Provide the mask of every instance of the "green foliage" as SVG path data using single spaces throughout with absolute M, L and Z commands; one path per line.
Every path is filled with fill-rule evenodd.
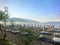
M 23 27 L 22 29 L 21 27 L 21 30 L 19 34 L 19 37 L 22 42 L 26 42 L 24 43 L 27 45 L 31 42 L 38 39 L 39 35 L 38 32 L 31 31 L 33 30 L 31 28 L 27 28 Z
M 0 45 L 15 45 L 13 43 L 7 40 L 1 39 L 0 40 Z
M 0 21 L 4 21 L 4 20 L 8 19 L 9 16 L 8 15 L 5 11 L 0 11 Z
M 6 26 L 6 21 L 9 17 L 7 12 L 5 11 L 0 10 L 0 21 L 4 22 L 5 28 Z M 6 30 L 5 33 L 3 37 L 5 40 L 6 36 Z M 1 31 L 3 35 L 2 28 L 1 30 Z M 2 27 L 3 26 L 0 27 L 1 29 Z
M 7 12 L 5 11 L 0 10 L 0 21 L 4 22 L 6 28 L 6 21 L 9 17 Z M 5 35 L 4 33 L 3 37 L 4 38 L 0 39 L 0 45 L 2 42 L 2 45 L 6 44 L 4 45 L 10 45 L 7 43 L 9 43 L 6 39 L 5 41 L 6 36 L 6 31 L 4 31 Z M 1 30 L 2 34 L 1 32 L 2 35 L 3 33 L 2 29 Z M 2 28 L 2 27 L 1 25 L 0 28 Z

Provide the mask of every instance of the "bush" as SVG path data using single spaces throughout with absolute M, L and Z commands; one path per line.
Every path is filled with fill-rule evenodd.
M 0 45 L 15 45 L 15 44 L 7 40 L 1 39 L 0 40 Z

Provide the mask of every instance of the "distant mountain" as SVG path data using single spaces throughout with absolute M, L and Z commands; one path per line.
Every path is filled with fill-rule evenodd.
M 27 19 L 25 19 L 13 17 L 14 18 L 9 18 L 8 21 L 19 22 L 20 25 L 20 23 L 25 24 L 40 24 L 45 25 L 49 24 L 56 25 L 60 25 L 60 22 L 46 22 L 44 23 L 33 20 Z
M 37 24 L 41 23 L 39 22 L 34 20 L 26 19 L 19 18 L 13 17 L 14 18 L 9 18 L 8 21 L 11 21 L 23 23 L 32 23 L 33 25 L 33 23 Z
M 45 22 L 51 24 L 56 24 L 56 23 L 60 24 L 60 22 Z
M 45 22 L 47 23 L 43 23 L 46 24 L 56 25 L 60 25 L 60 22 Z

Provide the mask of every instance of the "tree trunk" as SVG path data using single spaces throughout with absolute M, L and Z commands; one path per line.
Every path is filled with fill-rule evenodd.
M 6 20 L 4 20 L 5 27 L 4 32 L 5 33 L 3 37 L 4 41 L 5 40 L 7 35 L 6 32 L 7 34 L 6 29 Z

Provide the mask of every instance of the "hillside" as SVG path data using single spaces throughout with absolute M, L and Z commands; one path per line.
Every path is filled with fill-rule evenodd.
M 14 18 L 9 18 L 8 21 L 12 21 L 17 22 L 24 24 L 22 23 L 27 24 L 44 24 L 42 25 L 49 24 L 56 25 L 60 25 L 60 22 L 46 22 L 44 23 L 33 20 L 29 19 L 25 19 L 13 17 Z
M 40 22 L 34 20 L 26 19 L 18 18 L 12 17 L 14 18 L 9 18 L 8 21 L 11 21 L 23 23 L 32 23 L 39 24 Z

